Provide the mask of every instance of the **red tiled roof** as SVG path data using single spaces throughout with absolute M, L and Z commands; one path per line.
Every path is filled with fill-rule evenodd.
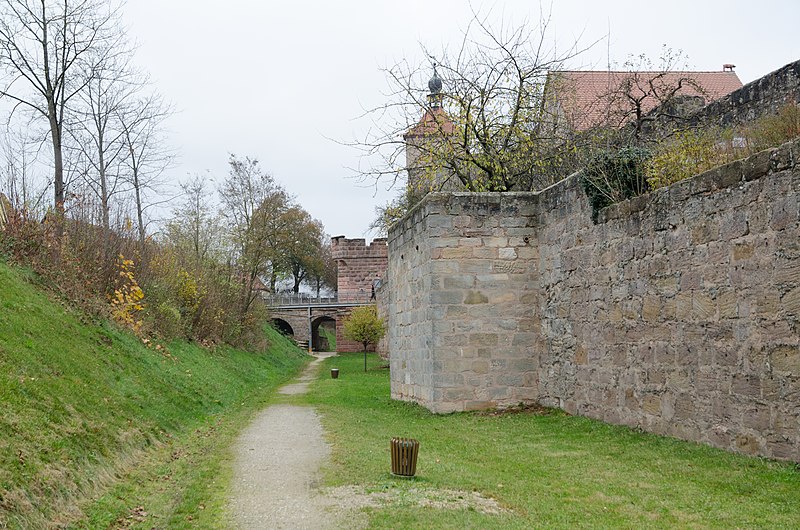
M 637 99 L 642 97 L 642 110 L 646 113 L 660 104 L 659 98 L 652 93 L 662 94 L 671 90 L 680 84 L 679 95 L 703 97 L 706 105 L 744 86 L 734 71 L 701 72 L 645 72 L 609 71 L 553 71 L 548 77 L 548 83 L 555 92 L 550 95 L 560 107 L 560 111 L 574 130 L 585 130 L 619 118 L 615 125 L 620 126 L 632 108 L 632 104 L 623 102 L 622 94 L 628 93 Z
M 441 107 L 427 109 L 419 122 L 404 135 L 404 139 L 427 136 L 433 134 L 442 134 L 447 135 L 452 134 L 455 130 L 455 126 L 445 112 Z

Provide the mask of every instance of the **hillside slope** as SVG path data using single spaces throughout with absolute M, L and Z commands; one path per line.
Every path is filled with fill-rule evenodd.
M 130 470 L 139 459 L 167 441 L 188 434 L 208 423 L 210 418 L 239 409 L 295 374 L 308 357 L 279 335 L 268 329 L 271 347 L 268 353 L 256 354 L 225 347 L 209 350 L 179 341 L 164 346 L 144 345 L 139 339 L 106 323 L 94 324 L 77 312 L 66 310 L 26 280 L 22 272 L 0 262 L 0 528 L 33 528 L 61 526 L 82 519 L 81 505 L 100 496 Z

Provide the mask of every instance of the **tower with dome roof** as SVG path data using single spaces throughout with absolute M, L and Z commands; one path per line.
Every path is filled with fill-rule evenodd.
M 429 92 L 423 115 L 416 125 L 408 130 L 404 135 L 406 155 L 406 166 L 408 177 L 408 191 L 414 203 L 430 191 L 446 191 L 463 190 L 460 181 L 454 176 L 454 172 L 443 163 L 448 157 L 442 155 L 454 148 L 455 125 L 444 110 L 443 104 L 445 95 L 443 91 L 443 82 L 434 63 L 432 76 L 428 83 Z

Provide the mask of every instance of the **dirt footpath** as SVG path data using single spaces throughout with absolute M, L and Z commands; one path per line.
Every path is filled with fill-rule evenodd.
M 241 435 L 235 446 L 235 463 L 231 509 L 241 529 L 317 529 L 342 527 L 328 500 L 327 504 L 318 489 L 319 469 L 330 453 L 330 448 L 325 441 L 318 415 L 313 408 L 292 405 L 278 404 L 266 408 Z M 317 370 L 322 357 L 318 357 L 305 371 L 297 383 L 282 387 L 278 392 L 289 395 L 304 393 Z
M 230 506 L 238 527 L 244 530 L 285 529 L 349 529 L 365 527 L 368 521 L 363 509 L 397 505 L 448 510 L 476 510 L 490 515 L 507 512 L 493 499 L 484 497 L 477 492 L 415 487 L 401 478 L 396 487 L 371 493 L 356 485 L 319 489 L 320 469 L 330 454 L 319 417 L 313 408 L 287 404 L 277 404 L 266 408 L 240 436 L 235 446 L 235 468 Z M 314 360 L 296 383 L 284 386 L 278 392 L 285 395 L 301 394 L 306 392 L 318 369 L 322 357 Z M 388 439 L 386 448 L 388 460 Z

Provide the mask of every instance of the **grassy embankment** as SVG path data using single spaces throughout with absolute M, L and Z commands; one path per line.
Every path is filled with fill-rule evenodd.
M 374 355 L 370 359 L 370 370 L 364 374 L 361 354 L 350 354 L 328 360 L 306 400 L 319 408 L 335 451 L 326 477 L 330 485 L 357 484 L 369 491 L 395 492 L 397 501 L 389 507 L 368 509 L 371 528 L 800 528 L 800 472 L 795 465 L 736 455 L 704 446 L 647 434 L 559 412 L 494 415 L 468 413 L 437 416 L 418 406 L 389 400 L 388 371 Z M 475 491 L 497 500 L 510 512 L 493 516 L 469 509 L 447 510 L 417 506 L 418 488 Z M 416 479 L 393 478 L 390 474 L 389 439 L 394 436 L 415 437 L 421 442 Z M 330 379 L 327 369 L 335 365 L 342 371 L 339 380 Z
M 36 279 L 0 262 L 0 528 L 43 528 L 67 525 L 80 528 L 138 527 L 143 528 L 227 528 L 225 505 L 230 471 L 228 446 L 255 411 L 261 408 L 277 386 L 297 373 L 308 357 L 285 339 L 268 329 L 271 351 L 258 354 L 225 347 L 210 350 L 179 341 L 157 347 L 105 323 L 92 323 L 79 313 L 60 307 L 33 285 Z

